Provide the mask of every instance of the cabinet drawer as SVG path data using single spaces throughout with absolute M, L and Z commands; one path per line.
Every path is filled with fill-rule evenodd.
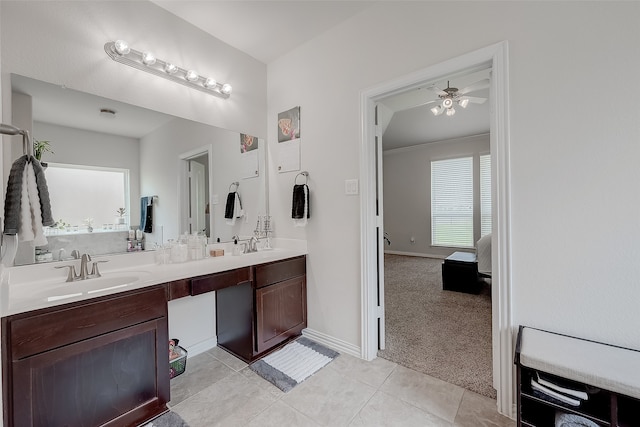
M 250 267 L 233 270 L 195 278 L 191 279 L 191 295 L 197 295 L 218 290 L 251 280 L 250 271 L 251 271 Z
M 190 296 L 191 292 L 190 287 L 190 281 L 191 280 L 187 279 L 180 280 L 174 281 L 168 283 L 168 296 L 169 294 L 168 300 L 172 300 L 188 296 Z
M 11 360 L 17 360 L 54 348 L 80 341 L 135 324 L 167 316 L 166 291 L 164 285 L 141 291 L 133 291 L 109 297 L 101 298 L 97 301 L 76 303 L 66 308 L 56 307 L 40 311 L 33 314 L 22 314 L 10 317 L 8 323 L 11 340 Z
M 292 278 L 301 276 L 306 274 L 306 256 L 301 256 L 295 258 L 258 265 L 255 268 L 255 284 L 256 288 L 259 288 L 283 281 Z

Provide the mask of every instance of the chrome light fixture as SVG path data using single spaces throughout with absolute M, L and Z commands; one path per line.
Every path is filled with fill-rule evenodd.
M 154 54 L 148 51 L 142 52 L 131 48 L 127 42 L 122 40 L 107 42 L 104 46 L 105 51 L 110 58 L 117 62 L 136 68 L 181 84 L 188 87 L 216 96 L 227 99 L 230 95 L 232 91 L 232 86 L 227 83 L 221 83 L 212 78 L 204 77 L 194 70 L 182 68 L 172 63 L 156 58 Z

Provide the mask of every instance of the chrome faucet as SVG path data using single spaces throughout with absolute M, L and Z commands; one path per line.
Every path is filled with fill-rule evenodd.
M 86 280 L 88 276 L 87 263 L 91 261 L 91 259 L 90 255 L 86 253 L 82 255 L 81 259 L 80 276 L 80 280 Z
M 257 252 L 257 246 L 258 238 L 254 236 L 252 236 L 249 240 L 247 245 L 246 248 L 245 253 Z
M 57 269 L 64 268 L 68 268 L 68 274 L 66 282 L 73 282 L 75 281 L 101 277 L 98 267 L 98 263 L 108 262 L 107 260 L 97 261 L 93 261 L 91 272 L 88 272 L 88 263 L 91 262 L 91 256 L 88 254 L 82 254 L 81 259 L 80 270 L 80 274 L 76 273 L 75 265 L 71 264 L 60 266 L 54 267 Z

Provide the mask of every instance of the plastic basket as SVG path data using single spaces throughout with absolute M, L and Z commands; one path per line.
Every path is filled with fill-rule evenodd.
M 174 378 L 180 375 L 185 372 L 186 368 L 187 355 L 187 351 L 183 348 L 179 346 L 175 346 L 176 351 L 180 353 L 179 357 L 171 361 L 170 362 L 170 369 L 169 371 L 170 375 L 170 379 Z

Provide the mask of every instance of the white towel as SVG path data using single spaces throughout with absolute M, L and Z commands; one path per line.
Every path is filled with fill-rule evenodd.
M 29 200 L 32 219 L 32 229 L 35 236 L 34 241 L 34 246 L 43 246 L 48 244 L 47 240 L 44 235 L 41 206 L 38 188 L 33 163 L 29 162 L 26 167 L 27 173 L 27 180 Z
M 27 177 L 27 169 L 26 165 L 23 171 L 22 187 L 20 203 L 20 224 L 18 233 L 20 241 L 33 241 L 35 237 L 32 227 L 31 211 L 29 199 Z
M 20 213 L 21 212 L 19 235 L 19 240 L 25 242 L 33 241 L 35 246 L 42 246 L 48 243 L 43 231 L 42 219 L 42 215 L 35 174 L 31 163 L 27 163 L 23 172 L 23 176 Z

